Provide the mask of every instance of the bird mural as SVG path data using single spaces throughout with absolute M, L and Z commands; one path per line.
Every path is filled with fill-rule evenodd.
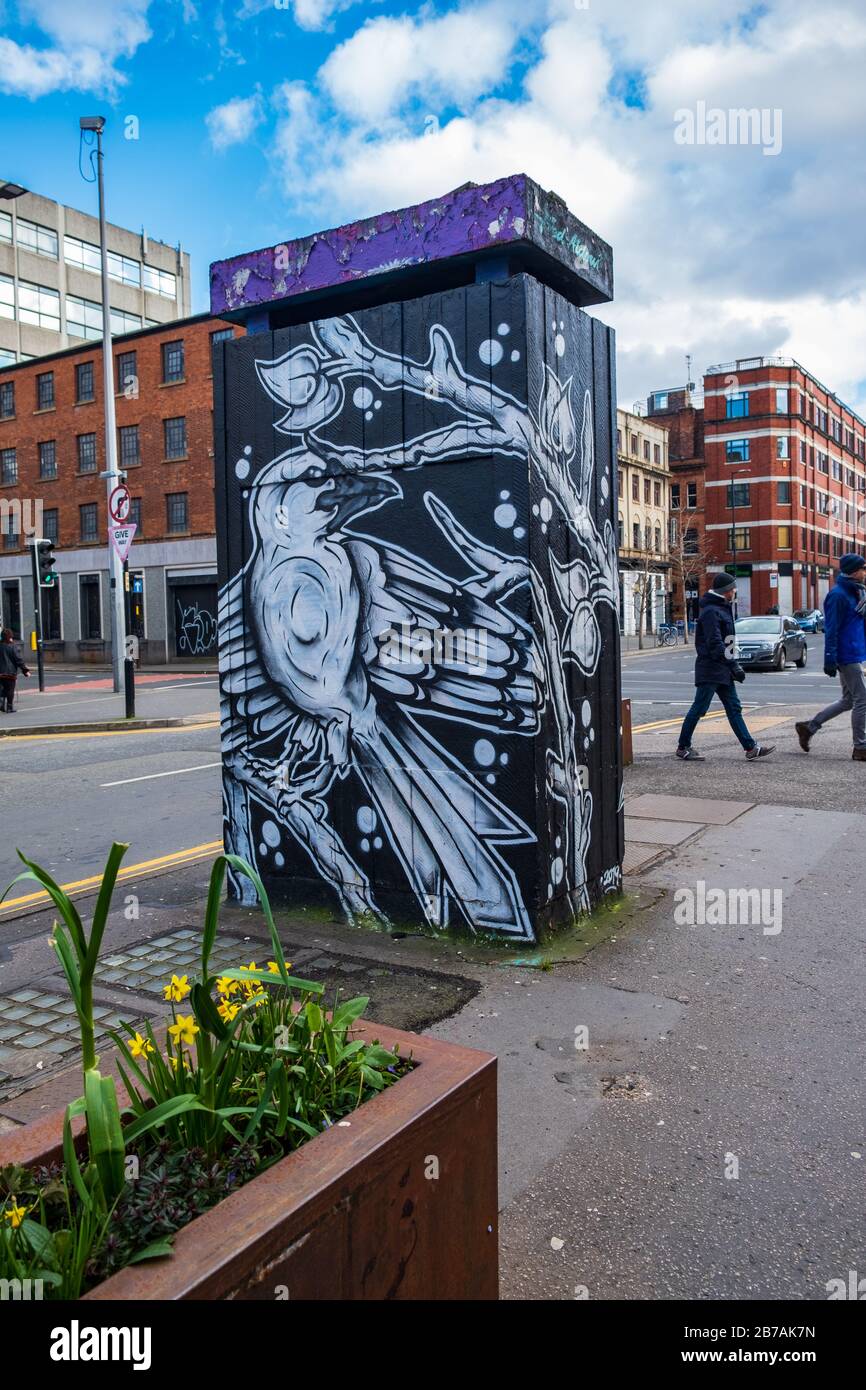
M 568 890 L 581 909 L 590 905 L 585 883 L 593 800 L 579 778 L 575 724 L 563 663 L 594 672 L 601 650 L 598 604 L 616 605 L 616 559 L 610 524 L 599 534 L 588 501 L 594 470 L 592 418 L 588 394 L 579 434 L 571 403 L 571 383 L 546 370 L 534 409 L 465 371 L 448 331 L 434 324 L 426 363 L 377 347 L 349 316 L 309 324 L 310 339 L 273 360 L 256 360 L 255 377 L 278 409 L 272 429 L 290 436 L 293 447 L 259 468 L 246 490 L 250 556 L 220 595 L 220 657 L 226 812 L 233 848 L 256 862 L 250 801 L 274 815 L 334 891 L 349 922 L 370 915 L 387 921 L 364 869 L 336 827 L 334 809 L 362 789 L 426 921 L 436 929 L 460 920 L 473 931 L 529 940 L 535 934 L 516 874 L 501 850 L 535 841 L 535 834 L 484 778 L 445 746 L 440 721 L 456 721 L 490 737 L 536 735 L 545 710 L 552 733 L 545 761 L 549 805 L 559 807 L 557 843 Z M 435 565 L 411 546 L 375 535 L 375 514 L 404 499 L 399 470 L 491 453 L 526 461 L 585 554 L 562 565 L 550 556 L 550 601 L 526 546 L 519 555 L 482 541 L 462 524 L 434 486 L 422 491 L 427 521 L 440 539 Z M 434 401 L 426 428 L 409 437 L 354 445 L 328 426 L 342 415 L 352 383 L 366 401 L 370 384 Z M 417 641 L 393 659 L 395 633 L 483 633 L 483 661 Z

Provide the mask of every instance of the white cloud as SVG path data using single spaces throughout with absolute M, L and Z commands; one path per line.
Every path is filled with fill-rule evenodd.
M 215 150 L 221 151 L 233 145 L 246 142 L 265 118 L 261 96 L 258 92 L 247 98 L 236 97 L 210 111 L 206 117 L 206 123 L 211 142 Z
M 132 57 L 140 45 L 151 37 L 147 17 L 149 0 L 89 0 L 85 3 L 70 3 L 66 0 L 19 0 L 18 11 L 20 21 L 37 27 L 49 42 L 46 46 L 19 42 L 7 36 L 0 38 L 0 91 L 34 99 L 54 91 L 73 90 L 112 94 L 126 78 L 116 65 L 119 59 Z
M 353 6 L 359 0 L 278 0 L 243 0 L 238 13 L 238 18 L 245 19 L 275 8 L 285 10 L 291 8 L 295 21 L 300 28 L 311 31 L 321 31 L 329 28 L 334 15 Z
M 511 19 L 510 6 L 500 3 L 460 10 L 436 18 L 380 17 L 367 21 L 355 34 L 332 51 L 319 74 L 321 84 L 339 111 L 352 118 L 372 124 L 390 118 L 410 99 L 421 100 L 431 105 L 465 107 L 496 86 L 507 72 L 508 61 L 518 35 Z

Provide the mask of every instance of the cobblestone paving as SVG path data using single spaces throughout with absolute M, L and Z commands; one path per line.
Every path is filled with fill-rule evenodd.
M 60 1057 L 77 1049 L 79 1042 L 79 1027 L 72 1001 L 65 994 L 47 992 L 31 986 L 0 996 L 0 1048 L 43 1049 Z M 97 1036 L 104 1036 L 109 1029 L 120 1028 L 122 1021 L 120 1015 L 109 1006 L 96 1004 L 94 1008 Z
M 185 929 L 149 941 L 113 952 L 100 962 L 96 970 L 96 977 L 102 983 L 162 996 L 163 988 L 173 974 L 194 976 L 198 972 L 201 950 L 201 932 Z M 244 942 L 229 938 L 217 938 L 210 959 L 211 969 L 216 972 L 245 965 L 265 948 L 259 943 Z M 264 965 L 267 960 L 257 958 L 258 965 Z

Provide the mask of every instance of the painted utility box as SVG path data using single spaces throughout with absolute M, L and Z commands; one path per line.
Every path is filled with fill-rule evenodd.
M 212 266 L 212 311 L 247 321 L 248 336 L 217 345 L 214 372 L 220 594 L 219 623 L 226 848 L 252 861 L 277 901 L 330 904 L 348 918 L 463 928 L 528 941 L 620 890 L 623 851 L 613 334 L 581 307 L 612 297 L 611 249 L 524 176 L 518 176 Z

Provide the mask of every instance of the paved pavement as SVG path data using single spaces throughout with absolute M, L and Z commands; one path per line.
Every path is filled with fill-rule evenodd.
M 111 676 L 106 672 L 52 671 L 46 673 L 46 690 L 39 692 L 35 675 L 19 679 L 16 696 L 17 710 L 12 714 L 0 713 L 0 733 L 27 728 L 52 726 L 60 730 L 67 725 L 123 719 L 125 715 L 124 693 L 114 694 Z M 176 671 L 167 670 L 139 672 L 136 677 L 136 717 L 150 719 L 186 717 L 195 718 L 217 717 L 219 702 L 217 674 L 213 671 Z

